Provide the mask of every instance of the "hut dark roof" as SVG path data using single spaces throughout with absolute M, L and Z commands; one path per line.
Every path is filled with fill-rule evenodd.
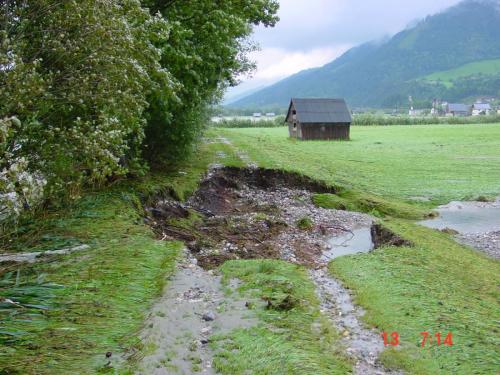
M 351 123 L 352 120 L 350 112 L 344 100 L 342 99 L 308 99 L 292 98 L 290 105 L 289 113 L 293 103 L 294 108 L 295 108 L 298 121 L 302 123 Z

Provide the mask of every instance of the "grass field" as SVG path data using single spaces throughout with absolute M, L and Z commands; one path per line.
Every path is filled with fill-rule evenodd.
M 17 296 L 30 306 L 20 311 L 0 303 L 0 374 L 66 374 L 113 373 L 114 369 L 104 367 L 104 353 L 111 350 L 114 359 L 132 347 L 143 349 L 137 335 L 148 309 L 162 288 L 166 275 L 172 272 L 181 244 L 158 241 L 142 220 L 142 204 L 167 191 L 182 200 L 195 190 L 200 177 L 212 161 L 241 167 L 237 151 L 245 152 L 261 166 L 294 170 L 342 187 L 337 195 L 317 195 L 314 203 L 328 207 L 343 205 L 347 208 L 376 214 L 384 224 L 415 245 L 402 248 L 381 248 L 371 253 L 339 258 L 330 264 L 330 271 L 353 291 L 356 301 L 367 310 L 365 322 L 380 331 L 399 332 L 401 339 L 399 350 L 387 350 L 383 355 L 383 362 L 390 368 L 403 368 L 409 374 L 493 374 L 499 367 L 498 338 L 493 319 L 499 315 L 499 263 L 457 243 L 447 234 L 421 227 L 407 219 L 420 217 L 433 205 L 453 199 L 500 194 L 500 125 L 448 126 L 429 126 L 353 127 L 351 142 L 301 142 L 289 140 L 285 129 L 210 129 L 208 137 L 227 137 L 232 143 L 211 143 L 201 146 L 199 151 L 189 162 L 168 173 L 148 176 L 140 181 L 129 180 L 102 191 L 88 192 L 74 204 L 45 214 L 21 225 L 16 237 L 2 244 L 3 251 L 16 252 L 58 248 L 83 243 L 92 245 L 89 251 L 24 268 L 19 273 L 3 274 L 0 286 L 0 297 Z M 319 313 L 318 302 L 304 268 L 280 261 L 230 261 L 220 268 L 226 280 L 236 276 L 242 280 L 240 292 L 257 298 L 288 295 L 301 302 L 291 310 L 260 309 L 257 313 L 261 326 L 252 330 L 241 329 L 214 339 L 212 345 L 218 349 L 213 366 L 223 374 L 311 374 L 347 373 L 352 365 L 338 344 L 337 333 Z M 420 335 L 422 331 L 453 333 L 453 347 L 431 345 L 420 349 Z M 416 203 L 410 197 L 429 197 L 432 202 Z
M 500 74 L 500 59 L 493 60 L 485 60 L 464 65 L 460 67 L 453 69 L 445 71 L 437 72 L 424 77 L 423 79 L 429 81 L 440 81 L 448 87 L 453 86 L 453 80 L 466 77 L 472 76 L 476 76 L 479 74 L 489 75 L 493 75 Z
M 133 348 L 140 351 L 142 347 L 138 335 L 150 306 L 162 291 L 166 275 L 175 271 L 175 263 L 182 243 L 160 241 L 143 221 L 143 204 L 167 193 L 174 194 L 180 199 L 187 197 L 197 188 L 200 177 L 215 158 L 216 150 L 224 151 L 229 159 L 231 152 L 226 144 L 202 145 L 196 155 L 173 171 L 147 176 L 139 180 L 128 180 L 102 191 L 86 192 L 81 199 L 68 206 L 42 213 L 34 219 L 21 223 L 16 235 L 8 239 L 1 237 L 0 252 L 27 252 L 61 248 L 85 243 L 92 247 L 87 251 L 20 268 L 16 265 L 2 267 L 0 279 L 0 374 L 79 374 L 114 373 L 112 368 L 103 367 L 106 363 L 105 353 L 111 351 L 117 366 L 122 354 Z M 24 302 L 25 307 L 17 309 L 4 302 L 3 297 Z
M 320 314 L 318 301 L 313 285 L 304 267 L 278 260 L 240 260 L 226 262 L 221 268 L 225 281 L 235 277 L 241 280 L 243 284 L 238 288 L 243 295 L 259 300 L 266 299 L 278 304 L 288 301 L 289 306 L 285 308 L 254 308 L 262 324 L 248 329 L 238 329 L 228 334 L 213 338 L 212 345 L 216 352 L 214 366 L 221 374 L 230 375 L 263 374 L 271 375 L 294 374 L 328 375 L 349 373 L 352 367 L 351 361 L 346 357 L 338 339 L 339 335 L 325 316 Z
M 388 198 L 410 199 L 416 197 L 430 198 L 434 203 L 444 203 L 453 199 L 475 198 L 479 195 L 500 196 L 500 124 L 492 125 L 445 125 L 366 127 L 351 127 L 351 142 L 334 142 L 324 141 L 302 142 L 288 139 L 288 130 L 284 128 L 268 129 L 229 129 L 219 130 L 220 134 L 230 139 L 236 147 L 246 150 L 252 159 L 262 166 L 295 170 L 316 178 L 365 192 L 371 192 Z
M 418 196 L 431 198 L 429 205 L 481 195 L 500 195 L 500 125 L 480 126 L 437 126 L 352 128 L 352 142 L 303 142 L 289 140 L 285 129 L 259 129 L 219 130 L 220 134 L 228 138 L 236 148 L 244 150 L 262 166 L 293 170 L 352 189 L 338 196 L 318 196 L 317 203 L 324 206 L 334 206 L 340 203 L 351 209 L 367 211 L 371 208 L 359 203 L 361 198 L 371 197 L 370 201 L 384 199 L 383 207 L 390 207 L 392 201 L 394 210 L 383 210 L 381 222 L 399 235 L 413 243 L 410 247 L 384 247 L 370 253 L 338 258 L 330 264 L 330 271 L 353 291 L 356 301 L 366 309 L 365 322 L 380 331 L 399 333 L 401 343 L 396 350 L 388 349 L 382 355 L 383 362 L 387 367 L 403 369 L 409 374 L 492 374 L 498 372 L 499 345 L 495 319 L 500 313 L 498 288 L 500 269 L 499 263 L 473 250 L 458 244 L 447 234 L 422 227 L 402 217 L 411 217 L 399 209 L 400 200 Z M 453 339 L 453 346 L 436 345 L 436 340 L 421 348 L 421 332 L 440 333 L 445 337 L 451 331 Z

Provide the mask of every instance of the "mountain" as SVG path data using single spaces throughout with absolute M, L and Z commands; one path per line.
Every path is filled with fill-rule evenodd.
M 370 42 L 351 49 L 334 61 L 322 67 L 303 71 L 289 77 L 275 84 L 232 103 L 233 107 L 251 107 L 284 106 L 288 104 L 290 97 L 343 97 L 353 106 L 388 107 L 408 103 L 408 96 L 412 95 L 416 102 L 431 100 L 437 98 L 453 101 L 463 100 L 469 97 L 480 95 L 500 96 L 500 0 L 467 0 L 441 13 L 428 17 L 413 27 L 408 28 L 382 43 Z
M 226 93 L 223 104 L 228 105 L 261 90 L 266 87 L 264 85 L 260 85 L 260 86 L 250 89 L 245 90 L 235 94 L 235 93 L 228 91 Z M 234 87 L 239 89 L 239 86 Z

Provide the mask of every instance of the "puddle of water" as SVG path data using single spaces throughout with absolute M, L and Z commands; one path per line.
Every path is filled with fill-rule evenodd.
M 359 229 L 356 229 L 343 235 L 334 237 L 327 241 L 329 249 L 323 253 L 322 258 L 323 261 L 328 261 L 341 256 L 367 252 L 371 251 L 374 247 L 370 227 L 364 227 Z
M 447 205 L 438 207 L 439 217 L 432 219 L 419 222 L 420 224 L 430 228 L 438 229 L 451 228 L 463 234 L 480 233 L 492 232 L 500 229 L 500 201 L 491 203 L 471 202 L 452 202 Z

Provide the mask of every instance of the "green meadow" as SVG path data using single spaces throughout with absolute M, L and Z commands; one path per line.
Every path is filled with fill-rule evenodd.
M 260 166 L 297 171 L 332 184 L 379 195 L 384 197 L 411 200 L 429 199 L 436 203 L 445 203 L 453 199 L 475 198 L 479 195 L 500 196 L 500 124 L 489 124 L 485 125 L 440 125 L 351 127 L 351 141 L 316 141 L 308 142 L 289 140 L 287 128 L 259 129 L 222 129 L 217 132 L 230 139 L 234 146 L 245 150 Z
M 445 71 L 437 72 L 426 76 L 422 79 L 429 81 L 440 81 L 449 87 L 453 86 L 453 80 L 471 76 L 477 76 L 478 74 L 487 75 L 495 75 L 500 73 L 500 59 L 496 59 L 492 60 L 485 60 L 466 64 L 457 68 Z
M 457 243 L 447 234 L 419 226 L 414 221 L 427 215 L 433 207 L 448 200 L 500 196 L 500 125 L 424 125 L 417 126 L 353 127 L 350 142 L 305 142 L 290 140 L 285 128 L 211 129 L 206 136 L 212 141 L 202 146 L 189 161 L 173 170 L 136 180 L 127 180 L 107 189 L 87 192 L 76 202 L 22 223 L 16 237 L 2 245 L 7 252 L 34 251 L 86 243 L 92 247 L 84 253 L 62 256 L 52 262 L 40 263 L 24 268 L 20 272 L 4 273 L 1 297 L 21 296 L 31 308 L 12 314 L 12 309 L 2 303 L 0 366 L 5 373 L 46 374 L 131 373 L 144 348 L 138 336 L 149 308 L 161 292 L 166 276 L 172 274 L 182 245 L 177 242 L 162 242 L 143 221 L 144 206 L 167 193 L 183 201 L 195 190 L 201 176 L 212 162 L 243 166 L 238 154 L 245 153 L 260 166 L 296 171 L 337 186 L 337 195 L 319 194 L 313 198 L 318 206 L 368 212 L 387 227 L 414 245 L 406 247 L 384 247 L 370 253 L 338 258 L 329 265 L 330 272 L 352 291 L 355 301 L 366 310 L 364 321 L 369 328 L 400 335 L 400 346 L 388 349 L 382 355 L 383 365 L 412 374 L 491 374 L 499 369 L 498 334 L 493 330 L 495 317 L 499 316 L 499 262 Z M 225 281 L 235 277 L 241 280 L 240 294 L 259 299 L 289 295 L 299 302 L 293 309 L 283 311 L 254 307 L 260 323 L 255 329 L 240 329 L 212 338 L 211 347 L 215 349 L 214 368 L 222 374 L 346 374 L 352 369 L 352 363 L 339 343 L 339 334 L 319 311 L 319 303 L 304 267 L 276 260 L 235 260 L 224 264 L 220 269 Z M 453 346 L 422 345 L 420 332 L 453 334 Z M 103 354 L 111 350 L 115 361 L 125 353 L 129 361 L 108 368 Z
M 386 349 L 382 356 L 383 364 L 390 368 L 402 369 L 409 374 L 494 374 L 499 368 L 498 334 L 493 327 L 500 312 L 498 287 L 500 270 L 499 262 L 460 244 L 449 235 L 417 225 L 414 220 L 436 205 L 450 200 L 500 195 L 500 125 L 461 126 L 445 125 L 420 126 L 352 127 L 350 142 L 298 141 L 288 139 L 287 129 L 225 129 L 216 131 L 231 142 L 234 148 L 246 151 L 260 166 L 297 171 L 339 187 L 337 195 L 318 194 L 314 200 L 317 205 L 329 208 L 345 208 L 375 214 L 381 223 L 413 245 L 404 247 L 383 247 L 369 253 L 338 258 L 329 264 L 330 272 L 352 291 L 356 302 L 366 309 L 365 323 L 381 332 L 397 332 L 400 337 L 400 346 Z M 437 345 L 436 338 L 421 348 L 422 332 L 445 335 L 451 334 L 453 345 Z

